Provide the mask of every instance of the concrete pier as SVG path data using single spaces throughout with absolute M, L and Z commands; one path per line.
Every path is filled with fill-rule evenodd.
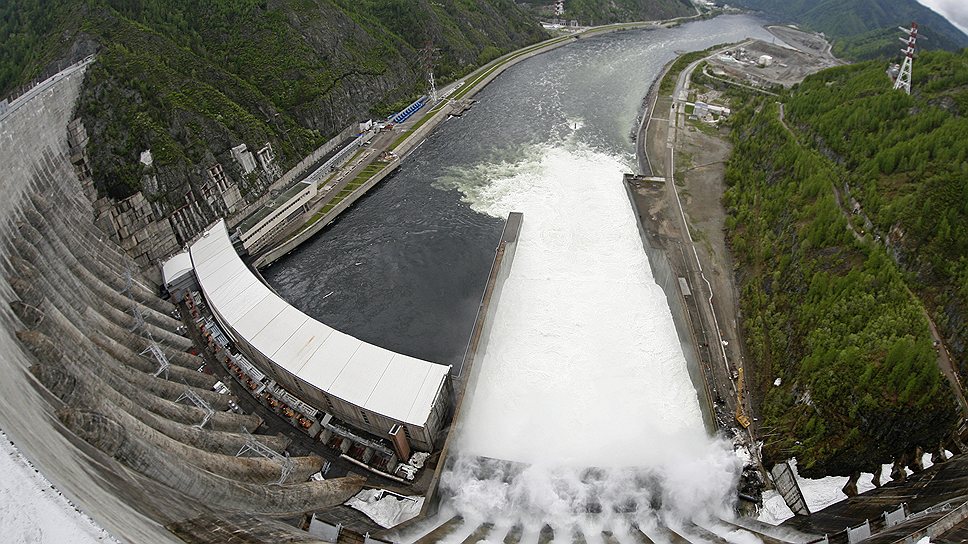
M 670 308 L 691 378 L 696 388 L 705 426 L 711 434 L 719 428 L 716 420 L 714 406 L 716 398 L 706 376 L 712 372 L 705 370 L 711 363 L 710 339 L 690 285 L 694 285 L 686 253 L 686 246 L 682 242 L 683 235 L 671 221 L 665 198 L 665 181 L 654 181 L 627 174 L 623 180 L 637 217 L 637 224 L 654 278 L 665 294 Z
M 394 529 L 395 532 L 417 524 L 437 513 L 440 505 L 439 484 L 442 473 L 446 467 L 451 448 L 461 428 L 461 414 L 463 406 L 473 394 L 481 369 L 481 365 L 487 350 L 487 340 L 494 322 L 495 311 L 505 282 L 511 270 L 524 217 L 523 213 L 513 212 L 509 215 L 499 240 L 476 318 L 461 365 L 454 370 L 454 409 L 446 440 L 441 450 L 434 474 L 425 497 L 424 505 L 420 515 L 409 522 Z

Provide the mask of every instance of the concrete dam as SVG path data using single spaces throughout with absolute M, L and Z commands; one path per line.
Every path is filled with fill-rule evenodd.
M 631 297 L 645 308 L 641 315 L 619 315 L 632 321 L 670 310 L 659 305 L 665 295 L 642 273 L 645 262 L 635 225 L 613 212 L 629 205 L 622 181 L 622 161 L 574 141 L 564 147 L 542 146 L 535 168 L 521 168 L 504 177 L 503 197 L 473 202 L 497 217 L 525 205 L 526 221 L 498 250 L 515 258 L 492 272 L 488 293 L 501 303 L 479 318 L 475 334 L 485 338 L 455 388 L 468 389 L 454 426 L 427 441 L 445 449 L 415 483 L 378 470 L 385 457 L 405 458 L 406 448 L 384 447 L 387 431 L 374 417 L 389 408 L 372 405 L 335 371 L 324 380 L 284 365 L 300 346 L 264 327 L 284 312 L 297 318 L 307 344 L 332 331 L 290 307 L 243 268 L 221 231 L 218 248 L 196 240 L 199 273 L 223 285 L 199 285 L 219 319 L 197 321 L 186 298 L 161 299 L 158 288 L 95 222 L 84 155 L 84 128 L 71 121 L 84 70 L 82 66 L 39 88 L 0 117 L 0 161 L 3 165 L 0 256 L 0 370 L 0 426 L 51 482 L 115 537 L 127 542 L 447 542 L 719 543 L 896 542 L 926 535 L 941 541 L 958 535 L 966 515 L 963 459 L 955 459 L 832 510 L 775 528 L 731 513 L 738 465 L 729 444 L 706 436 L 694 396 L 669 316 L 642 340 L 625 342 L 605 306 L 587 306 L 595 298 L 613 307 Z M 388 533 L 342 505 L 366 487 L 408 497 L 419 489 L 436 495 L 418 518 Z M 580 366 L 572 375 L 588 391 L 572 394 L 567 354 L 554 347 L 575 336 L 592 347 L 604 343 L 611 360 L 634 359 L 649 350 L 663 350 L 656 368 Z M 282 382 L 287 390 L 320 395 L 319 406 L 342 402 L 367 407 L 349 431 L 322 417 L 281 417 L 280 399 L 306 416 L 313 408 L 272 389 Z M 562 271 L 572 269 L 576 246 L 590 242 L 590 233 L 609 241 L 579 263 L 588 282 L 576 293 Z M 318 349 L 345 349 L 347 366 L 361 349 L 371 368 L 390 369 L 394 354 L 374 351 L 340 337 L 340 346 L 313 345 Z M 558 212 L 585 202 L 581 192 L 589 179 L 613 184 L 586 216 L 564 217 Z M 280 370 L 275 376 L 253 376 L 254 368 L 226 347 L 245 343 L 251 360 L 272 349 Z M 396 436 L 417 448 L 422 421 L 411 409 Z M 325 433 L 338 454 L 324 458 L 306 445 Z M 439 382 L 428 378 L 413 386 L 430 407 Z M 559 180 L 573 201 L 556 201 L 546 179 Z M 572 323 L 552 335 L 534 326 L 562 318 Z M 541 301 L 565 295 L 574 299 L 560 312 Z M 648 452 L 649 441 L 674 442 L 675 447 Z M 232 393 L 219 388 L 219 376 L 232 374 Z M 602 272 L 602 261 L 623 271 L 617 279 Z M 276 312 L 248 312 L 269 298 Z M 365 460 L 356 459 L 355 449 L 369 440 Z M 629 397 L 626 381 L 648 393 Z M 516 410 L 539 418 L 511 420 Z M 642 422 L 641 411 L 665 415 Z M 553 274 L 541 270 L 541 262 L 554 262 Z M 599 324 L 583 332 L 589 314 Z M 603 230 L 589 232 L 582 217 Z M 372 388 L 395 385 L 372 380 Z M 611 244 L 626 244 L 620 256 Z M 513 362 L 537 361 L 533 368 Z
M 364 478 L 351 476 L 320 481 L 306 481 L 323 467 L 323 459 L 313 456 L 293 457 L 291 480 L 280 486 L 266 485 L 279 479 L 279 464 L 260 456 L 235 456 L 247 443 L 255 442 L 281 452 L 291 440 L 281 435 L 247 434 L 242 429 L 257 430 L 263 422 L 259 416 L 228 411 L 234 397 L 213 392 L 217 378 L 197 371 L 206 361 L 187 352 L 194 343 L 178 331 L 184 330 L 173 305 L 158 297 L 158 288 L 141 276 L 136 265 L 92 222 L 93 212 L 76 164 L 83 163 L 83 142 L 69 139 L 67 130 L 84 72 L 80 68 L 45 87 L 7 112 L 2 121 L 3 205 L 2 284 L 2 396 L 3 427 L 43 473 L 98 519 L 114 535 L 136 542 L 177 542 L 167 525 L 177 533 L 179 525 L 209 514 L 263 516 L 252 534 L 281 535 L 295 529 L 275 521 L 341 503 L 360 490 Z M 143 356 L 156 349 L 170 366 L 159 373 L 159 363 Z M 185 398 L 200 399 L 199 406 L 178 401 Z

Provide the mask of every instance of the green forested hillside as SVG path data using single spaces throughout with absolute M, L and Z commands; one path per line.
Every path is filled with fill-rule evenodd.
M 940 374 L 924 307 L 941 329 L 954 360 L 964 367 L 968 309 L 968 117 L 968 53 L 927 53 L 916 62 L 913 97 L 892 89 L 881 61 L 830 69 L 812 76 L 781 98 L 790 132 L 781 121 L 779 106 L 774 98 L 753 100 L 734 119 L 735 152 L 727 170 L 728 235 L 739 264 L 745 333 L 758 370 L 764 428 L 777 435 L 765 448 L 774 460 L 797 455 L 803 475 L 847 474 L 871 468 L 916 445 L 934 448 L 956 420 L 958 411 L 950 387 Z M 847 192 L 862 205 L 855 214 Z
M 619 22 L 665 19 L 697 14 L 689 0 L 566 0 L 564 18 L 578 20 L 582 25 L 594 24 L 598 25 Z M 555 0 L 533 0 L 522 4 L 529 6 L 540 15 L 546 17 L 552 17 Z
M 897 26 L 907 26 L 913 21 L 918 22 L 924 36 L 929 38 L 920 42 L 921 48 L 955 50 L 968 46 L 968 37 L 943 17 L 914 0 L 736 0 L 730 4 L 764 12 L 785 21 L 794 21 L 817 31 L 823 32 L 833 39 L 833 52 L 840 57 L 856 60 L 897 56 L 899 47 Z
M 350 122 L 374 114 L 384 114 L 416 97 L 426 86 L 419 50 L 430 42 L 438 50 L 435 71 L 440 80 L 456 77 L 499 55 L 545 37 L 539 26 L 510 0 L 436 2 L 421 0 L 11 0 L 0 5 L 0 93 L 42 72 L 49 62 L 62 57 L 81 57 L 98 49 L 98 62 L 89 69 L 79 108 L 91 137 L 91 156 L 96 182 L 101 192 L 120 199 L 141 188 L 140 151 L 151 147 L 162 189 L 152 199 L 167 199 L 177 206 L 197 171 L 226 156 L 230 147 L 244 141 L 253 149 L 270 140 L 286 167 Z

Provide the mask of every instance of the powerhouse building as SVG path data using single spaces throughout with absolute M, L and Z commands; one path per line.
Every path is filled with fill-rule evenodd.
M 340 419 L 351 426 L 385 438 L 390 432 L 399 441 L 401 428 L 410 446 L 421 451 L 433 451 L 445 422 L 449 402 L 448 383 L 449 366 L 436 364 L 378 347 L 336 330 L 308 316 L 286 302 L 265 285 L 242 260 L 234 248 L 223 220 L 211 227 L 190 248 L 191 261 L 198 284 L 212 313 L 223 330 L 235 344 L 261 371 L 305 402 Z

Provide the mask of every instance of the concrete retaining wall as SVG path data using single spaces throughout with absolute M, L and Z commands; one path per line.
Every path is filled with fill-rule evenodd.
M 325 227 L 334 221 L 338 215 L 348 208 L 374 186 L 394 172 L 399 166 L 399 161 L 394 161 L 364 184 L 348 195 L 336 206 L 311 226 L 257 259 L 254 263 L 255 268 L 261 268 L 271 264 L 303 243 L 311 238 Z
M 448 435 L 440 454 L 432 481 L 428 487 L 423 508 L 420 515 L 403 525 L 399 525 L 393 529 L 394 533 L 436 514 L 440 506 L 441 497 L 438 492 L 441 475 L 446 468 L 451 446 L 458 436 L 462 426 L 461 415 L 463 407 L 470 404 L 482 367 L 482 363 L 487 351 L 488 338 L 494 322 L 494 318 L 504 284 L 510 273 L 524 216 L 517 212 L 512 212 L 508 218 L 496 251 L 477 316 L 460 369 L 460 374 L 454 378 L 454 411 Z
M 630 184 L 623 181 L 632 207 L 636 214 L 636 222 L 654 279 L 665 293 L 686 362 L 688 371 L 696 391 L 704 422 L 708 432 L 714 433 L 717 429 L 710 393 L 700 366 L 700 357 L 697 351 L 695 334 L 691 327 L 678 279 L 665 252 L 652 244 L 640 218 L 642 211 L 637 209 Z

